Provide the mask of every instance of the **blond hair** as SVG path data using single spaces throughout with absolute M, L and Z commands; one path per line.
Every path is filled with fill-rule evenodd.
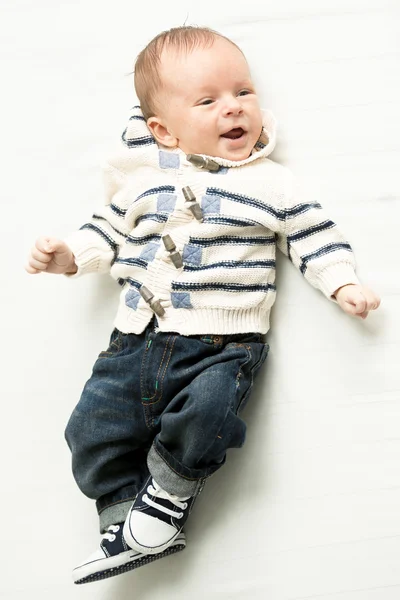
M 240 48 L 230 39 L 215 31 L 207 27 L 187 26 L 182 26 L 163 31 L 151 40 L 147 46 L 142 50 L 136 59 L 134 73 L 134 84 L 137 96 L 144 116 L 146 120 L 152 116 L 155 116 L 158 107 L 156 101 L 157 93 L 162 87 L 162 83 L 160 69 L 162 52 L 167 48 L 171 48 L 178 52 L 182 52 L 189 53 L 198 47 L 208 48 L 211 47 L 217 37 L 225 39 L 237 48 L 242 52 Z

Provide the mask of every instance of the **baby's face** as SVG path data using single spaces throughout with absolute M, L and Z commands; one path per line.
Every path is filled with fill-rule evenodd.
M 246 159 L 250 154 L 262 131 L 262 116 L 254 86 L 251 80 L 249 69 L 243 54 L 233 45 L 223 38 L 217 37 L 210 48 L 198 48 L 187 54 L 168 51 L 162 56 L 161 75 L 164 86 L 157 104 L 161 106 L 159 116 L 163 125 L 175 142 L 166 144 L 172 147 L 177 144 L 185 153 L 202 154 L 219 157 L 235 161 Z

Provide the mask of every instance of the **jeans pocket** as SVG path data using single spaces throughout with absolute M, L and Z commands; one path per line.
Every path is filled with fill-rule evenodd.
M 121 351 L 122 347 L 122 338 L 123 334 L 119 330 L 115 328 L 111 334 L 108 347 L 106 351 L 101 351 L 97 358 L 106 358 L 117 354 Z

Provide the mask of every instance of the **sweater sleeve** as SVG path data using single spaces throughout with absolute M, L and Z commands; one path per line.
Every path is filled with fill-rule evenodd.
M 353 251 L 350 245 L 336 225 L 327 215 L 319 203 L 311 202 L 303 202 L 300 197 L 299 187 L 290 171 L 286 169 L 287 175 L 283 200 L 281 227 L 278 233 L 278 246 L 283 253 L 287 255 L 311 285 L 321 291 L 327 298 L 332 299 L 332 295 L 338 288 L 347 284 L 360 284 L 355 271 L 355 261 Z
M 126 208 L 124 204 L 124 191 L 127 176 L 110 164 L 106 164 L 103 169 L 103 173 L 105 188 L 105 204 L 95 211 L 90 220 L 81 226 L 79 230 L 67 236 L 64 240 L 73 252 L 78 270 L 74 275 L 67 275 L 71 277 L 76 277 L 88 273 L 107 273 L 118 256 L 121 246 L 129 233 L 125 221 Z

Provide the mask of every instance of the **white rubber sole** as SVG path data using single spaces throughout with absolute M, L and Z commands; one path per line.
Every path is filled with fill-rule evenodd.
M 183 550 L 186 545 L 185 533 L 181 532 L 166 550 L 152 554 L 145 554 L 132 549 L 112 557 L 102 559 L 98 559 L 80 566 L 73 570 L 73 580 L 75 584 L 80 584 L 93 582 L 112 577 L 140 567 L 165 557 Z

